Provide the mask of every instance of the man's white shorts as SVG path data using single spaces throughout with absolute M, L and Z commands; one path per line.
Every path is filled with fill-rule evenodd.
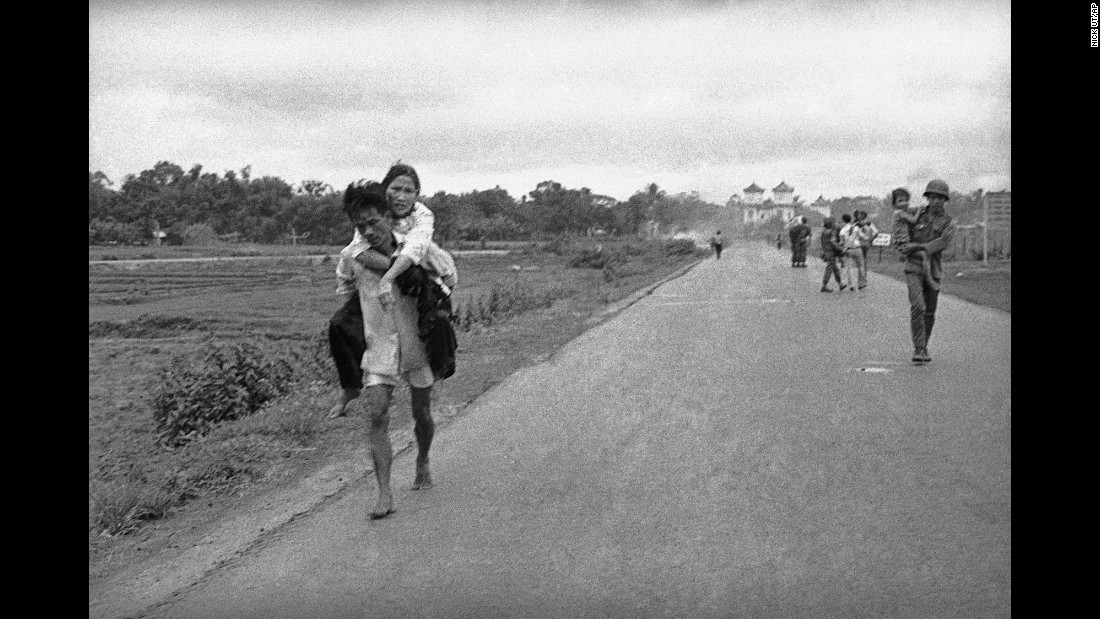
M 403 378 L 407 382 L 413 387 L 420 388 L 426 388 L 432 386 L 434 382 L 434 376 L 429 366 L 425 366 L 404 373 Z M 368 387 L 376 385 L 386 385 L 397 386 L 401 380 L 398 375 L 390 375 L 366 373 L 364 377 L 364 386 Z

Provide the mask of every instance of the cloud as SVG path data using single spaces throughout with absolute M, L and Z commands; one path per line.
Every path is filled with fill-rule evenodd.
M 463 2 L 286 5 L 201 3 L 177 7 L 161 4 L 91 3 L 89 71 L 90 167 L 121 176 L 170 157 L 215 169 L 253 166 L 288 179 L 319 178 L 338 186 L 400 158 L 449 175 L 514 183 L 543 174 L 575 175 L 591 188 L 675 178 L 708 186 L 713 194 L 731 193 L 753 181 L 745 175 L 759 169 L 761 184 L 815 177 L 827 193 L 847 192 L 878 182 L 898 183 L 927 166 L 952 166 L 970 182 L 1010 174 L 1010 96 L 1009 2 L 827 2 L 535 3 Z

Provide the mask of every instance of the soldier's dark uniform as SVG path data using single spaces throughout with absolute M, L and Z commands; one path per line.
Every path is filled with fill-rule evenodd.
M 929 260 L 925 264 L 919 251 L 904 254 L 904 271 L 906 278 L 911 309 L 910 328 L 915 351 L 925 352 L 935 319 L 942 276 L 942 252 L 950 245 L 956 230 L 955 222 L 941 207 L 937 213 L 931 213 L 931 207 L 924 207 L 914 223 L 908 223 L 909 241 L 898 248 L 902 249 L 912 243 L 924 243 Z

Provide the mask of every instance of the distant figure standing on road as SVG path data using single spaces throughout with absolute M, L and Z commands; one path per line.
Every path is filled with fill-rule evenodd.
M 787 231 L 790 243 L 791 261 L 792 268 L 797 266 L 797 261 L 798 243 L 796 237 L 796 229 L 801 220 L 802 219 L 796 217 L 789 222 L 787 226 Z
M 791 242 L 792 260 L 792 267 L 806 267 L 806 257 L 808 246 L 812 232 L 805 217 L 801 217 L 794 220 L 797 222 L 790 230 L 789 234 Z
M 722 251 L 723 244 L 720 230 L 719 229 L 711 239 L 711 244 L 716 254 L 716 260 L 720 260 Z
M 955 221 L 945 212 L 945 203 L 950 199 L 948 185 L 944 180 L 934 179 L 927 184 L 924 194 L 927 204 L 918 214 L 914 222 L 905 224 L 907 240 L 897 246 L 904 259 L 904 266 L 911 312 L 910 325 L 914 351 L 912 358 L 913 363 L 924 364 L 931 360 L 927 345 L 934 325 L 942 274 L 942 252 L 950 245 L 956 230 Z
M 851 215 L 843 213 L 842 218 L 844 224 L 839 233 L 844 250 L 844 270 L 847 282 L 847 287 L 853 291 L 857 291 L 857 282 L 853 281 L 852 270 L 854 264 L 858 280 L 858 290 L 862 290 L 866 285 L 866 266 L 861 247 L 864 231 L 854 223 Z
M 782 248 L 782 233 L 777 233 L 776 240 L 777 249 L 781 250 Z
M 867 264 L 867 257 L 873 240 L 879 234 L 879 230 L 868 218 L 868 212 L 861 210 L 855 210 L 853 214 L 854 218 L 854 225 L 860 227 L 863 232 L 863 236 L 861 239 L 861 247 L 865 268 Z
M 842 281 L 837 261 L 844 248 L 840 244 L 839 234 L 835 227 L 835 220 L 830 217 L 824 219 L 824 228 L 820 236 L 821 252 L 821 258 L 825 263 L 825 269 L 820 292 L 833 292 L 828 286 L 830 276 L 834 276 L 842 292 L 846 286 Z

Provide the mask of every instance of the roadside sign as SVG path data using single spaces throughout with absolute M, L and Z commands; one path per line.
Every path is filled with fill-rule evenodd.
M 1000 192 L 989 192 L 985 194 L 983 198 L 986 211 L 985 218 L 989 229 L 993 230 L 1000 229 L 1011 229 L 1011 192 L 1005 191 Z
M 890 246 L 891 242 L 891 234 L 885 233 L 879 233 L 872 241 L 872 246 L 885 247 Z

